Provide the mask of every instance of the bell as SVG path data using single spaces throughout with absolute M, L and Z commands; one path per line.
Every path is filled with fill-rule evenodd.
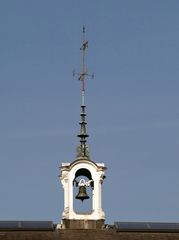
M 84 199 L 89 199 L 89 197 L 86 192 L 86 187 L 84 186 L 79 186 L 79 192 L 76 196 L 76 197 L 74 198 L 79 199 L 83 202 Z

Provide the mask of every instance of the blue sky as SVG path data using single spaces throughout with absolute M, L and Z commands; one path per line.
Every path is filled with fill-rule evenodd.
M 95 79 L 87 79 L 86 84 L 86 93 L 88 132 L 91 136 L 88 140 L 92 159 L 97 162 L 104 162 L 108 168 L 107 175 L 103 187 L 103 207 L 106 214 L 106 222 L 111 223 L 115 221 L 160 221 L 179 222 L 179 110 L 178 106 L 179 100 L 179 1 L 153 0 L 111 0 L 96 1 L 78 0 L 30 0 L 0 0 L 0 141 L 0 220 L 52 220 L 56 222 L 60 222 L 63 205 L 63 190 L 58 178 L 61 162 L 72 162 L 75 158 L 75 150 L 78 143 L 77 135 L 79 130 L 81 95 L 81 84 L 72 77 L 72 69 L 81 70 L 81 55 L 80 51 L 82 26 L 86 26 L 89 48 L 87 52 L 87 69 L 95 74 Z

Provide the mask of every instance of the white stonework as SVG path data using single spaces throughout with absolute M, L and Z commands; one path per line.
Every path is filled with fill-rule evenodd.
M 102 184 L 105 177 L 105 169 L 106 169 L 103 163 L 95 163 L 92 161 L 84 157 L 85 158 L 81 157 L 76 160 L 70 164 L 71 163 L 62 163 L 61 168 L 61 173 L 60 178 L 62 185 L 64 189 L 64 210 L 62 214 L 62 219 L 71 220 L 105 220 L 105 215 L 102 209 Z M 84 170 L 90 173 L 91 179 L 88 180 L 94 181 L 93 182 L 94 186 L 92 192 L 92 211 L 89 213 L 81 214 L 77 213 L 74 211 L 73 202 L 73 184 L 76 176 L 76 172 L 80 170 Z

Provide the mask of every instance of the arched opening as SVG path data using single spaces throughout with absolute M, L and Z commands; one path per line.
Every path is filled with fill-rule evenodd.
M 73 181 L 73 197 L 74 207 L 74 211 L 79 214 L 87 214 L 91 213 L 92 209 L 93 194 L 94 184 L 91 173 L 88 169 L 84 168 L 80 168 L 82 169 L 77 170 Z M 84 186 L 82 188 L 82 194 L 81 196 L 80 186 Z M 83 199 L 82 195 L 86 195 L 87 197 Z M 79 199 L 75 198 L 77 197 L 78 194 Z M 86 198 L 89 196 L 89 197 L 87 200 Z

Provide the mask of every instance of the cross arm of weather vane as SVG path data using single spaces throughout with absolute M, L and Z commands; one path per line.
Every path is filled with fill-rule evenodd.
M 86 50 L 87 47 L 88 49 L 88 41 L 87 41 L 83 43 L 81 48 L 79 49 L 82 50 Z
M 78 80 L 82 80 L 82 76 L 84 76 L 84 75 L 92 78 L 93 80 L 94 78 L 94 73 L 90 74 L 86 71 L 85 73 L 79 73 L 74 70 L 73 71 L 73 77 L 77 76 L 77 77 Z

